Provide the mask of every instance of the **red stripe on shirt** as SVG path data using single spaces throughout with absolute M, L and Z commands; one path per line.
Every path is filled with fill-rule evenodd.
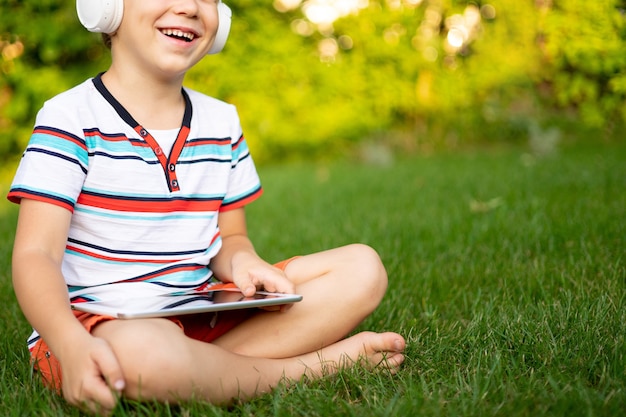
M 128 212 L 149 213 L 189 212 L 209 212 L 219 210 L 222 203 L 222 199 L 210 200 L 153 200 L 141 200 L 118 198 L 87 194 L 81 194 L 78 199 L 77 204 L 104 209 Z
M 74 209 L 73 205 L 64 201 L 43 195 L 30 193 L 26 191 L 12 191 L 7 195 L 7 199 L 12 202 L 19 204 L 22 198 L 30 199 L 55 205 L 64 208 L 73 213 Z
M 84 150 L 88 150 L 87 149 L 86 143 L 71 135 L 57 130 L 39 126 L 33 129 L 33 134 L 43 134 L 51 136 L 55 136 L 61 138 L 65 140 L 73 143 L 78 146 Z
M 224 204 L 220 207 L 220 211 L 224 212 L 235 209 L 240 208 L 250 203 L 260 197 L 264 191 L 260 187 L 257 191 L 251 194 L 246 197 L 228 204 Z
M 142 259 L 132 258 L 133 259 L 125 258 L 121 258 L 109 256 L 102 255 L 73 246 L 68 245 L 66 248 L 67 250 L 89 256 L 90 257 L 102 260 L 118 262 L 132 263 L 136 263 L 140 262 L 147 263 L 163 264 L 175 262 L 180 261 L 171 259 L 165 260 L 146 259 Z
M 170 268 L 163 270 L 150 274 L 121 281 L 119 282 L 139 282 L 148 281 L 164 275 L 170 275 L 174 273 L 186 271 L 194 271 L 206 268 L 206 266 L 200 265 L 183 265 L 174 268 Z

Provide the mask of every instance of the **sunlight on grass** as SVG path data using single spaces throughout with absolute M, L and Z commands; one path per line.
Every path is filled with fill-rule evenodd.
M 285 387 L 247 403 L 225 408 L 194 402 L 177 406 L 120 404 L 116 416 L 196 415 L 315 416 L 372 416 L 403 415 L 521 416 L 620 415 L 626 407 L 626 261 L 625 257 L 626 149 L 625 144 L 565 147 L 557 154 L 535 158 L 530 165 L 524 149 L 464 153 L 398 160 L 392 165 L 331 164 L 264 167 L 260 171 L 266 195 L 248 208 L 250 232 L 260 254 L 270 262 L 352 242 L 364 242 L 377 249 L 388 268 L 389 291 L 382 304 L 357 330 L 398 331 L 408 338 L 407 361 L 398 375 L 354 369 L 329 378 Z M 4 415 L 80 415 L 31 379 L 23 344 L 29 330 L 15 303 L 9 283 L 9 256 L 14 212 L 2 220 L 0 299 L 2 324 L 0 404 L 8 410 Z

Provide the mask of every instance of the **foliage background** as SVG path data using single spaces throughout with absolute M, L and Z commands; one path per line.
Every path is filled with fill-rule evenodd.
M 181 409 L 179 414 L 226 415 L 412 415 L 418 408 L 423 415 L 513 415 L 522 416 L 619 415 L 626 405 L 624 258 L 624 141 L 619 135 L 626 119 L 625 0 L 535 0 L 369 0 L 357 15 L 348 15 L 319 30 L 309 24 L 300 7 L 280 13 L 270 0 L 227 0 L 235 15 L 230 43 L 222 54 L 205 59 L 188 77 L 188 86 L 237 104 L 256 162 L 351 155 L 385 162 L 387 153 L 419 153 L 485 143 L 531 142 L 533 153 L 513 151 L 443 153 L 427 158 L 398 158 L 394 164 L 367 165 L 338 163 L 265 166 L 260 169 L 268 197 L 251 206 L 250 229 L 262 254 L 272 260 L 359 240 L 376 246 L 393 278 L 388 297 L 362 328 L 398 330 L 410 340 L 405 370 L 394 380 L 371 375 L 348 374 L 306 386 L 300 385 L 227 410 L 198 403 Z M 8 160 L 15 161 L 28 140 L 36 112 L 44 100 L 107 68 L 107 52 L 97 35 L 87 33 L 77 21 L 73 0 L 0 0 L 0 180 L 13 174 Z M 0 415 L 81 415 L 32 381 L 23 342 L 29 331 L 10 288 L 10 251 L 16 208 L 5 202 L 0 204 L 0 304 L 9 306 L 0 310 Z M 477 9 L 482 17 L 460 49 L 451 48 L 447 40 L 460 16 L 470 17 Z M 170 407 L 152 408 L 148 405 L 119 411 L 118 415 L 172 415 Z M 556 141 L 596 140 L 546 156 Z M 279 215 L 281 233 L 268 226 Z
M 545 142 L 584 135 L 599 138 L 616 137 L 626 118 L 626 0 L 498 0 L 476 1 L 446 0 L 361 0 L 359 12 L 342 17 L 330 25 L 314 25 L 302 11 L 307 3 L 261 0 L 229 0 L 234 16 L 231 37 L 224 53 L 206 59 L 188 75 L 188 86 L 238 105 L 249 142 L 258 162 L 289 158 L 328 158 L 340 154 L 361 155 L 375 143 L 374 158 L 388 151 L 406 152 L 457 147 L 473 143 L 530 140 Z M 36 112 L 46 99 L 107 68 L 108 54 L 97 35 L 86 32 L 77 21 L 73 0 L 0 0 L 0 159 L 15 158 L 26 144 Z M 449 41 L 462 31 L 462 46 L 452 47 Z

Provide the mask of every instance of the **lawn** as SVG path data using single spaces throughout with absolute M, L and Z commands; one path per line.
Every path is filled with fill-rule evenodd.
M 357 330 L 392 330 L 404 334 L 408 341 L 407 360 L 397 376 L 354 369 L 316 382 L 304 381 L 247 403 L 221 408 L 197 402 L 170 407 L 156 404 L 121 403 L 116 416 L 330 416 L 621 416 L 626 409 L 626 143 L 562 145 L 553 155 L 535 156 L 523 148 L 485 149 L 398 159 L 392 164 L 349 163 L 277 165 L 260 169 L 266 196 L 248 208 L 250 232 L 260 254 L 271 261 L 353 242 L 365 242 L 378 250 L 388 270 L 391 285 L 380 307 Z M 30 330 L 18 309 L 10 285 L 10 251 L 15 212 L 4 203 L 0 233 L 0 416 L 75 416 L 81 414 L 44 390 L 30 373 L 24 342 Z

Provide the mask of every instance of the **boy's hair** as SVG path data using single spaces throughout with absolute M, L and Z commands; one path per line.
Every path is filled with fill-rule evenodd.
M 105 46 L 109 49 L 111 49 L 111 38 L 110 34 L 102 33 L 102 39 Z

